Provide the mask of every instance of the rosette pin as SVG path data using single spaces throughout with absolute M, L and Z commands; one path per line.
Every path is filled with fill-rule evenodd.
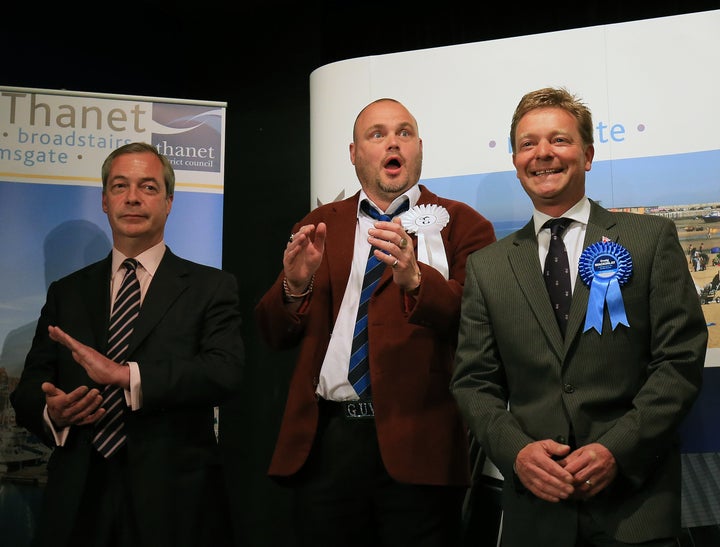
M 632 274 L 632 260 L 630 254 L 623 246 L 611 241 L 605 241 L 592 244 L 583 251 L 579 260 L 579 274 L 584 283 L 590 288 L 590 292 L 585 324 L 583 333 L 593 328 L 601 335 L 605 304 L 607 305 L 613 331 L 620 324 L 630 327 L 626 314 L 620 287 L 628 282 Z

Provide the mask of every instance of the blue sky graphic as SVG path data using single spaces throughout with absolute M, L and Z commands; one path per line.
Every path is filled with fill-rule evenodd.
M 593 162 L 592 170 L 587 174 L 586 194 L 607 208 L 696 204 L 720 202 L 720 149 L 694 153 Z M 428 188 L 440 195 L 468 203 L 495 224 L 499 237 L 524 225 L 532 215 L 532 204 L 515 175 L 515 169 L 506 171 L 421 180 Z

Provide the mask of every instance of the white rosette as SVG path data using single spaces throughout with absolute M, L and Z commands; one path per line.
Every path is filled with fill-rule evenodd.
M 422 204 L 414 207 L 401 215 L 402 224 L 405 231 L 410 234 L 417 234 L 418 242 L 418 260 L 435 268 L 447 279 L 449 279 L 449 269 L 446 254 L 440 232 L 449 222 L 449 212 L 443 207 L 435 204 L 427 205 Z

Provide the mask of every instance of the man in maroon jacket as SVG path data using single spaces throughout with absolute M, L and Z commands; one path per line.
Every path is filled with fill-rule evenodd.
M 394 99 L 378 99 L 362 109 L 355 122 L 349 155 L 363 189 L 350 198 L 318 207 L 294 226 L 283 256 L 283 270 L 255 309 L 258 325 L 269 346 L 279 349 L 300 347 L 277 443 L 268 474 L 294 489 L 296 531 L 300 545 L 327 546 L 403 545 L 445 547 L 459 544 L 462 502 L 469 480 L 467 433 L 449 390 L 467 255 L 496 240 L 492 224 L 467 204 L 439 197 L 418 183 L 422 166 L 422 143 L 414 116 Z M 369 370 L 355 387 L 349 378 L 363 367 L 353 337 L 366 332 Z M 383 272 L 376 287 L 363 290 L 363 279 L 370 250 Z M 368 313 L 356 330 L 358 308 Z

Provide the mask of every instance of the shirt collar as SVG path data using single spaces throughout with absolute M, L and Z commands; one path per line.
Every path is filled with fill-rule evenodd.
M 123 262 L 126 258 L 135 258 L 150 275 L 153 276 L 157 269 L 166 249 L 164 241 L 161 242 L 146 250 L 134 257 L 127 257 L 113 246 L 112 252 L 112 273 L 116 272 L 121 266 Z
M 589 219 L 590 209 L 590 202 L 586 195 L 579 201 L 564 213 L 560 216 L 569 218 L 584 225 L 587 225 Z M 546 222 L 553 217 L 552 217 L 535 209 L 533 211 L 533 218 L 536 237 L 538 235 Z
M 395 211 L 404 200 L 409 200 L 409 207 L 411 208 L 415 206 L 420 198 L 421 192 L 417 183 L 408 190 L 393 201 L 387 209 L 391 212 Z M 360 209 L 359 207 L 363 200 L 369 201 L 376 209 L 380 210 L 368 196 L 365 191 L 361 189 L 358 202 L 357 216 L 359 217 L 360 213 Z

